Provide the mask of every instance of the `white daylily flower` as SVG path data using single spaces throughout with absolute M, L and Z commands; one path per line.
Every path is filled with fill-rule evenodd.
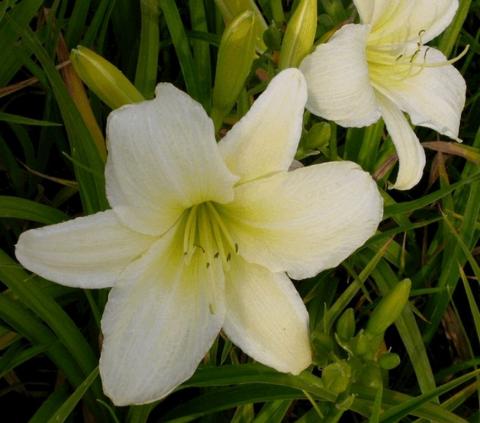
M 458 134 L 461 112 L 464 106 L 466 86 L 463 78 L 439 50 L 422 45 L 441 33 L 451 22 L 458 7 L 458 0 L 354 0 L 362 23 L 345 25 L 325 44 L 319 45 L 314 52 L 305 58 L 300 67 L 307 80 L 309 97 L 306 108 L 313 113 L 347 127 L 362 127 L 372 124 L 382 116 L 399 156 L 399 170 L 394 188 L 405 190 L 417 184 L 421 178 L 425 164 L 425 153 L 403 112 L 408 113 L 413 124 L 431 128 L 458 141 Z
M 191 376 L 221 330 L 238 346 L 251 357 L 282 372 L 299 373 L 311 364 L 307 311 L 286 272 L 296 278 L 310 277 L 322 270 L 337 265 L 373 234 L 382 216 L 382 201 L 373 179 L 352 162 L 335 162 L 288 171 L 300 137 L 304 105 L 307 97 L 305 80 L 298 70 L 288 69 L 277 76 L 243 119 L 235 125 L 218 145 L 215 140 L 213 124 L 200 105 L 170 84 L 158 84 L 155 100 L 123 107 L 110 114 L 107 129 L 109 153 L 106 169 L 107 192 L 111 210 L 23 233 L 16 247 L 17 258 L 26 267 L 44 277 L 65 285 L 86 288 L 112 287 L 102 320 L 104 339 L 100 362 L 100 372 L 106 394 L 118 405 L 147 403 L 162 398 Z

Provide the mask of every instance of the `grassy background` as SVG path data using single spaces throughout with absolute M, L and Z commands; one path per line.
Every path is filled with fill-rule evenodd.
M 70 49 L 80 44 L 96 51 L 120 68 L 146 98 L 152 96 L 156 81 L 169 81 L 188 92 L 210 112 L 218 46 L 225 24 L 213 0 L 172 1 L 96 0 L 69 1 L 3 0 L 0 6 L 0 287 L 0 421 L 77 421 L 121 422 L 170 421 L 299 422 L 322 421 L 414 421 L 416 417 L 442 422 L 479 422 L 480 378 L 475 371 L 480 365 L 479 263 L 480 207 L 480 1 L 460 1 L 460 10 L 450 28 L 432 43 L 453 58 L 469 43 L 469 53 L 456 65 L 467 81 L 467 101 L 460 132 L 463 144 L 454 144 L 428 129 L 415 130 L 427 149 L 427 167 L 421 183 L 410 192 L 385 191 L 385 218 L 376 236 L 338 267 L 296 284 L 309 308 L 316 358 L 321 367 L 349 358 L 335 341 L 336 321 L 348 306 L 354 309 L 357 328 L 362 328 L 380 300 L 404 277 L 413 280 L 409 305 L 385 336 L 385 346 L 400 355 L 401 365 L 389 372 L 382 370 L 382 388 L 371 384 L 380 368 L 373 361 L 365 379 L 351 377 L 342 389 L 328 384 L 318 367 L 297 377 L 281 374 L 252 362 L 221 336 L 194 377 L 162 403 L 139 407 L 115 408 L 102 393 L 96 367 L 99 353 L 99 321 L 107 295 L 107 291 L 83 291 L 57 285 L 24 271 L 14 258 L 13 249 L 19 234 L 24 230 L 108 208 L 104 193 L 103 158 L 96 146 L 103 141 L 103 128 L 110 109 L 87 89 L 89 103 L 81 103 L 82 92 L 67 61 Z M 320 149 L 307 157 L 309 142 L 322 121 L 307 114 L 299 158 L 306 164 L 342 158 L 356 161 L 376 176 L 383 190 L 394 166 L 394 150 L 381 122 L 368 128 L 347 130 L 330 124 Z M 268 51 L 255 60 L 234 111 L 225 119 L 224 129 L 241 117 L 278 68 L 278 49 L 294 1 L 262 0 L 257 2 L 268 24 L 277 21 L 268 29 Z M 318 40 L 356 14 L 350 1 L 319 0 Z

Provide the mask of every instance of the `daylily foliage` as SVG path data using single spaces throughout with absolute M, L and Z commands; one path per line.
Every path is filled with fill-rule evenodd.
M 313 53 L 305 58 L 300 67 L 307 79 L 309 96 L 306 108 L 313 113 L 347 127 L 360 127 L 371 125 L 382 116 L 399 156 L 399 169 L 394 188 L 405 190 L 414 187 L 421 178 L 425 162 L 425 153 L 403 112 L 407 112 L 413 124 L 428 127 L 458 141 L 458 134 L 461 112 L 464 106 L 466 86 L 462 76 L 439 50 L 424 45 L 442 32 L 451 22 L 458 7 L 458 0 L 354 0 L 362 23 L 345 25 L 325 44 L 319 45 Z
M 307 310 L 287 274 L 297 279 L 310 277 L 327 268 L 336 266 L 373 234 L 382 216 L 382 199 L 372 178 L 352 162 L 337 162 L 315 165 L 288 172 L 299 141 L 307 92 L 304 78 L 298 70 L 288 69 L 277 75 L 250 110 L 217 145 L 213 124 L 200 105 L 170 84 L 158 84 L 155 99 L 123 107 L 110 114 L 107 127 L 109 153 L 106 168 L 107 194 L 111 209 L 90 216 L 22 233 L 16 248 L 17 259 L 27 268 L 48 279 L 65 285 L 84 288 L 112 287 L 102 319 L 103 343 L 100 361 L 100 372 L 105 392 L 118 405 L 147 403 L 162 398 L 191 376 L 221 330 L 249 356 L 280 371 L 297 374 L 311 364 Z

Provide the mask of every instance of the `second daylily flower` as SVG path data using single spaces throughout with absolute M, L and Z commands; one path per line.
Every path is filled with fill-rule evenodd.
M 287 274 L 299 279 L 313 276 L 324 269 L 336 266 L 374 233 L 382 215 L 382 201 L 373 179 L 352 162 L 338 162 L 316 165 L 288 172 L 301 134 L 303 111 L 307 96 L 304 78 L 298 70 L 288 69 L 277 76 L 243 119 L 217 145 L 212 122 L 200 105 L 170 84 L 158 84 L 155 99 L 120 108 L 109 115 L 107 131 L 109 154 L 106 167 L 107 194 L 112 210 L 23 233 L 17 243 L 16 256 L 25 267 L 48 279 L 70 286 L 85 288 L 112 287 L 102 320 L 104 339 L 100 362 L 100 372 L 106 394 L 118 405 L 147 403 L 162 398 L 191 376 L 221 330 L 246 353 L 256 360 L 283 372 L 299 373 L 311 364 L 307 310 Z
M 417 184 L 421 178 L 425 164 L 425 153 L 403 112 L 407 112 L 413 124 L 428 127 L 457 140 L 461 114 L 465 101 L 465 83 L 460 73 L 454 68 L 440 51 L 423 45 L 441 33 L 451 22 L 458 7 L 458 0 L 354 0 L 363 24 L 347 24 L 337 31 L 328 43 L 319 45 L 313 53 L 305 58 L 300 67 L 307 80 L 309 95 L 307 108 L 313 113 L 347 127 L 360 127 L 371 125 L 382 116 L 399 156 L 399 171 L 394 188 L 406 190 Z

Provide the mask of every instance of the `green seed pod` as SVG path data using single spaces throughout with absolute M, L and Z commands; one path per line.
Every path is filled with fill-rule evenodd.
M 325 388 L 337 394 L 339 394 L 347 390 L 350 385 L 351 381 L 351 369 L 349 365 L 346 361 L 342 360 L 335 363 L 332 363 L 325 367 L 322 372 L 322 380 L 324 384 Z
M 336 327 L 336 332 L 340 339 L 344 341 L 348 341 L 354 336 L 356 327 L 355 320 L 354 312 L 352 308 L 347 308 L 338 320 Z
M 266 46 L 263 40 L 263 35 L 267 28 L 267 25 L 262 14 L 256 5 L 254 0 L 215 0 L 215 3 L 219 9 L 227 26 L 239 15 L 246 11 L 250 11 L 254 14 L 255 28 L 255 42 L 256 48 L 259 52 L 263 52 L 266 50 Z
M 362 385 L 372 388 L 379 389 L 383 384 L 382 375 L 380 367 L 373 362 L 369 362 L 364 365 L 359 373 L 358 378 L 358 382 Z
M 411 282 L 409 279 L 405 279 L 397 284 L 379 303 L 370 317 L 365 332 L 374 336 L 382 335 L 389 326 L 395 322 L 395 321 L 400 315 L 408 301 L 411 286 Z
M 115 109 L 127 104 L 145 101 L 143 96 L 118 68 L 98 54 L 87 48 L 79 45 L 76 49 L 72 49 L 70 57 L 71 62 L 77 74 L 88 87 L 106 104 L 111 108 Z
M 219 48 L 214 86 L 212 116 L 217 129 L 220 127 L 223 117 L 227 115 L 233 107 L 244 85 L 251 68 L 254 59 L 255 49 L 255 23 L 254 14 L 250 11 L 246 11 L 233 20 L 224 31 Z
M 312 50 L 316 32 L 317 24 L 317 0 L 300 0 L 298 5 L 288 23 L 282 46 L 280 53 L 279 68 L 284 69 L 291 67 L 297 67 L 305 56 Z
M 395 353 L 386 353 L 382 355 L 381 355 L 378 361 L 378 363 L 382 369 L 389 370 L 396 368 L 400 363 L 401 361 L 399 355 Z

